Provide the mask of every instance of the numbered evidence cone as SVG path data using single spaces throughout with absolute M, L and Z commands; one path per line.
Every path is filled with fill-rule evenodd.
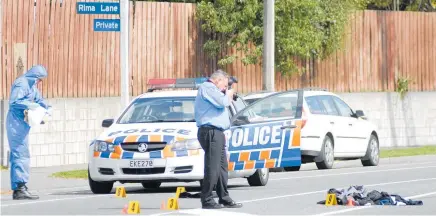
M 139 214 L 140 212 L 140 206 L 138 201 L 130 201 L 129 204 L 127 213 L 130 214 Z
M 116 191 L 115 196 L 118 197 L 125 198 L 126 196 L 126 192 L 125 187 L 121 186 L 117 186 L 116 189 Z
M 176 198 L 180 198 L 180 194 L 182 194 L 182 193 L 186 192 L 186 191 L 185 187 L 177 187 L 176 194 Z
M 337 203 L 336 194 L 334 193 L 329 193 L 327 196 L 325 203 L 325 206 L 330 206 L 337 205 Z
M 176 197 L 172 197 L 174 198 L 170 198 L 168 199 L 167 208 L 169 210 L 178 210 L 179 208 L 178 198 Z

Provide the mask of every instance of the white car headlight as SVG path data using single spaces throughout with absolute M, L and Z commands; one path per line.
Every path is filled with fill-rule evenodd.
M 193 150 L 200 149 L 201 147 L 200 143 L 199 143 L 198 139 L 194 138 L 196 139 L 190 139 L 179 141 L 175 141 L 177 142 L 172 143 L 172 151 L 189 150 Z
M 94 150 L 99 152 L 103 152 L 107 151 L 112 152 L 114 151 L 114 147 L 112 143 L 108 143 L 103 141 L 95 141 L 94 146 Z

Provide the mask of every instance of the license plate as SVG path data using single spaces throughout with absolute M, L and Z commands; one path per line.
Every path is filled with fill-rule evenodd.
M 131 160 L 129 166 L 132 168 L 144 168 L 153 167 L 153 161 L 151 160 Z

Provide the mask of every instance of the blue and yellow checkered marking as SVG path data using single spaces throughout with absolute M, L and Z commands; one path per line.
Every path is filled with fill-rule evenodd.
M 300 157 L 301 153 L 299 148 L 294 148 L 287 151 L 283 151 L 281 159 L 280 157 L 281 149 L 268 149 L 260 151 L 254 151 L 234 152 L 230 153 L 229 160 L 228 169 L 232 171 L 239 170 L 255 169 L 268 168 L 280 167 L 291 166 L 296 166 L 301 164 Z
M 138 142 L 162 142 L 171 143 L 174 139 L 178 141 L 186 138 L 177 136 L 154 134 L 148 135 L 137 135 L 121 136 L 107 139 L 106 141 L 114 144 L 115 152 L 94 152 L 94 157 L 102 158 L 123 159 L 132 159 L 136 158 L 147 159 L 158 159 L 174 157 L 183 157 L 188 156 L 199 155 L 199 150 L 193 150 L 171 151 L 169 144 L 162 150 L 143 153 L 125 151 L 120 147 L 121 143 Z
M 268 168 L 277 167 L 280 155 L 280 149 L 265 149 L 263 150 L 253 151 L 249 151 L 231 152 L 229 158 L 229 165 L 228 169 L 231 170 L 260 169 L 258 168 Z

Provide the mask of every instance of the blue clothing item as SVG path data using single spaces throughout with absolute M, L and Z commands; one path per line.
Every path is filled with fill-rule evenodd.
M 36 82 L 39 79 L 47 78 L 47 72 L 45 68 L 39 65 L 33 67 L 26 73 L 17 78 L 13 84 L 9 102 L 9 109 L 6 122 L 7 135 L 10 149 L 10 162 L 11 188 L 15 191 L 19 184 L 27 184 L 29 177 L 30 156 L 28 142 L 28 135 L 31 127 L 24 120 L 24 110 L 31 109 L 41 106 L 47 109 L 49 107 L 43 99 L 37 87 Z
M 222 93 L 213 83 L 209 82 L 204 82 L 199 86 L 197 96 L 195 100 L 195 118 L 197 127 L 201 126 L 206 125 L 214 126 L 224 130 L 228 129 L 230 127 L 230 123 L 229 114 L 227 108 L 230 104 L 228 96 Z

